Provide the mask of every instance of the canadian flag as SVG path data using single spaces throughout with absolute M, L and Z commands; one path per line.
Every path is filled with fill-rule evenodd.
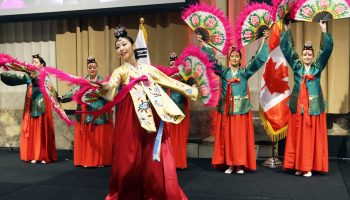
M 288 85 L 288 64 L 280 48 L 280 28 L 276 22 L 272 28 L 270 35 L 269 47 L 270 49 L 269 56 L 265 64 L 265 66 L 261 84 L 259 102 L 260 100 L 260 118 L 268 135 L 275 142 L 285 137 L 287 131 L 290 114 L 290 110 L 287 104 L 287 102 L 289 99 L 291 91 Z

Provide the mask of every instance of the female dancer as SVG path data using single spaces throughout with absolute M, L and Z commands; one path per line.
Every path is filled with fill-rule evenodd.
M 46 99 L 40 91 L 37 78 L 40 72 L 40 69 L 46 65 L 45 60 L 37 54 L 32 55 L 32 64 L 39 68 L 39 71 L 35 71 L 31 73 L 25 73 L 20 75 L 7 72 L 1 73 L 1 79 L 6 85 L 13 86 L 27 84 L 27 90 L 25 100 L 24 112 L 22 121 L 22 125 L 20 141 L 20 159 L 24 161 L 31 161 L 31 163 L 35 163 L 39 161 L 44 164 L 50 162 L 57 161 L 57 156 L 55 142 L 55 137 L 51 106 L 49 100 Z
M 286 32 L 282 33 L 280 47 L 286 59 L 294 73 L 294 87 L 289 104 L 292 114 L 287 135 L 283 166 L 286 169 L 296 169 L 296 175 L 302 175 L 306 177 L 313 176 L 311 171 L 328 172 L 328 145 L 325 106 L 324 100 L 320 83 L 321 72 L 325 68 L 333 48 L 333 43 L 331 35 L 326 30 L 326 23 L 320 22 L 322 33 L 321 45 L 319 54 L 314 61 L 314 51 L 310 41 L 306 42 L 302 52 L 301 60 L 295 51 L 289 24 L 285 26 Z
M 169 88 L 168 94 L 171 98 L 176 104 L 184 112 L 186 116 L 184 120 L 179 124 L 167 123 L 166 126 L 168 130 L 169 134 L 175 161 L 176 168 L 184 169 L 187 168 L 187 142 L 189 133 L 190 123 L 190 110 L 189 108 L 190 104 L 189 100 L 176 91 L 171 91 Z M 174 65 L 177 57 L 176 53 L 172 53 L 170 57 L 169 67 L 177 67 Z M 174 78 L 178 80 L 182 78 Z
M 74 131 L 74 166 L 95 167 L 102 167 L 106 165 L 111 165 L 112 155 L 112 150 L 113 132 L 114 132 L 112 119 L 110 115 L 112 113 L 107 113 L 100 115 L 92 122 L 93 115 L 76 114 L 76 118 L 77 122 Z M 89 57 L 87 60 L 87 66 L 88 74 L 85 78 L 91 81 L 100 82 L 103 80 L 98 74 L 98 65 L 94 57 Z M 104 99 L 95 95 L 98 99 L 93 103 L 87 106 L 78 104 L 77 110 L 86 110 L 91 111 L 100 109 L 106 102 Z M 61 97 L 61 102 L 64 103 L 72 101 L 72 97 L 79 87 L 75 86 L 67 93 Z
M 265 42 L 269 32 L 265 30 L 262 44 L 257 54 L 246 67 L 240 66 L 241 57 L 241 53 L 233 48 L 229 54 L 229 66 L 224 68 L 221 64 L 216 64 L 217 75 L 221 78 L 222 90 L 218 105 L 217 120 L 217 125 L 214 129 L 214 133 L 215 139 L 212 163 L 215 166 L 224 165 L 229 166 L 225 173 L 230 174 L 234 171 L 239 174 L 243 174 L 245 170 L 256 170 L 256 159 L 253 122 L 252 118 L 251 105 L 249 101 L 249 96 L 248 79 L 265 64 L 268 56 L 269 49 Z M 211 49 L 204 46 L 203 50 L 208 52 L 208 54 L 214 61 L 215 59 Z
M 136 58 L 134 51 L 136 47 L 132 38 L 128 37 L 124 27 L 117 27 L 115 35 L 117 40 L 115 44 L 117 55 L 124 61 L 123 65 L 114 70 L 108 83 L 103 84 L 104 97 L 109 100 L 112 100 L 119 87 L 123 84 L 123 88 L 116 97 L 125 96 L 118 105 L 118 109 L 116 113 L 116 119 L 115 136 L 113 148 L 112 169 L 110 179 L 110 191 L 106 199 L 175 199 L 187 199 L 178 184 L 175 166 L 171 149 L 168 131 L 163 128 L 163 121 L 179 124 L 184 117 L 183 113 L 161 88 L 160 85 L 170 88 L 192 99 L 196 99 L 198 94 L 197 89 L 170 78 L 155 68 L 149 65 L 139 63 Z M 156 137 L 162 131 L 164 132 L 161 140 L 160 157 L 160 161 L 156 161 L 152 160 L 152 152 Z

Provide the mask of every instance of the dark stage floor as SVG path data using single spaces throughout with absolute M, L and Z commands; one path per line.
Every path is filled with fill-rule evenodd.
M 296 177 L 291 173 L 285 173 L 280 169 L 268 169 L 263 167 L 259 164 L 258 171 L 254 173 L 249 173 L 242 175 L 227 175 L 220 171 L 213 169 L 210 164 L 210 159 L 189 159 L 189 168 L 178 172 L 180 184 L 184 191 L 191 200 L 217 200 L 240 199 L 244 200 L 251 199 L 280 199 L 284 200 L 299 199 L 308 199 L 343 200 L 350 199 L 350 162 L 341 161 L 338 162 L 334 161 L 330 162 L 330 173 L 326 175 L 315 174 L 312 178 Z M 108 179 L 110 168 L 100 168 L 87 169 L 74 167 L 71 160 L 72 156 L 71 152 L 67 151 L 59 151 L 59 162 L 45 165 L 25 163 L 19 160 L 19 155 L 18 151 L 11 152 L 7 149 L 0 149 L 0 200 L 39 200 L 43 199 L 58 200 L 96 200 L 103 199 L 108 191 Z

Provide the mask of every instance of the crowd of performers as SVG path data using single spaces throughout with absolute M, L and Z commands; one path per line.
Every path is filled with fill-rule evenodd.
M 110 192 L 105 199 L 187 199 L 178 184 L 176 168 L 187 169 L 186 148 L 190 122 L 189 109 L 190 100 L 196 100 L 198 96 L 198 88 L 193 80 L 184 80 L 177 76 L 170 77 L 155 67 L 138 62 L 133 39 L 128 36 L 125 27 L 116 27 L 115 40 L 116 53 L 124 63 L 114 70 L 108 81 L 101 83 L 97 100 L 88 105 L 78 104 L 76 119 L 74 134 L 74 166 L 101 167 L 112 164 L 110 179 Z M 332 51 L 333 43 L 331 35 L 326 32 L 326 23 L 321 22 L 322 38 L 319 54 L 316 58 L 311 42 L 306 42 L 300 57 L 296 53 L 289 24 L 285 24 L 285 31 L 281 36 L 280 47 L 294 74 L 294 86 L 289 105 L 292 114 L 287 135 L 283 168 L 287 170 L 295 170 L 295 174 L 310 177 L 313 172 L 328 173 L 328 150 L 325 105 L 320 82 L 321 73 L 325 67 Z M 224 166 L 227 174 L 236 173 L 240 174 L 256 170 L 256 159 L 253 124 L 249 90 L 248 79 L 265 64 L 270 48 L 264 43 L 269 36 L 269 31 L 264 31 L 262 45 L 247 66 L 241 66 L 242 55 L 240 51 L 234 48 L 228 54 L 228 65 L 219 63 L 212 48 L 203 41 L 201 35 L 197 35 L 203 51 L 215 64 L 215 72 L 221 81 L 221 92 L 217 106 L 216 123 L 214 130 L 215 141 L 212 162 L 214 167 Z M 50 104 L 40 90 L 38 84 L 39 70 L 31 73 L 15 74 L 8 72 L 1 72 L 1 81 L 10 86 L 26 84 L 27 88 L 20 140 L 20 159 L 26 162 L 37 163 L 49 163 L 57 160 L 52 112 Z M 94 83 L 104 80 L 98 74 L 98 63 L 92 56 L 87 59 L 87 74 L 84 78 Z M 96 117 L 87 111 L 96 111 L 114 99 L 116 95 L 120 95 L 115 113 L 115 123 L 111 122 L 113 118 L 111 110 Z M 61 103 L 70 102 L 75 92 L 79 90 L 79 86 L 74 86 L 69 92 L 63 95 L 56 95 Z M 32 64 L 40 69 L 45 67 L 45 61 L 38 55 L 33 55 Z M 157 159 L 154 159 L 155 150 L 154 145 L 158 139 L 160 147 Z M 177 55 L 171 54 L 169 67 L 173 67 Z

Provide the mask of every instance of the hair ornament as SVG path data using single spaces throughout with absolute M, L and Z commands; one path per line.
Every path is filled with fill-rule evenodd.
M 118 39 L 121 37 L 123 37 L 127 36 L 127 33 L 126 28 L 120 25 L 119 25 L 117 26 L 116 26 L 114 34 L 115 38 Z
M 304 50 L 313 50 L 312 43 L 311 41 L 306 41 L 304 45 L 303 51 Z
M 175 61 L 178 57 L 176 53 L 174 52 L 173 51 L 170 55 L 170 61 Z
M 33 60 L 35 58 L 40 58 L 40 57 L 39 53 L 33 53 L 32 56 Z
M 91 56 L 90 55 L 87 59 L 87 64 L 94 63 L 96 63 L 95 57 Z

